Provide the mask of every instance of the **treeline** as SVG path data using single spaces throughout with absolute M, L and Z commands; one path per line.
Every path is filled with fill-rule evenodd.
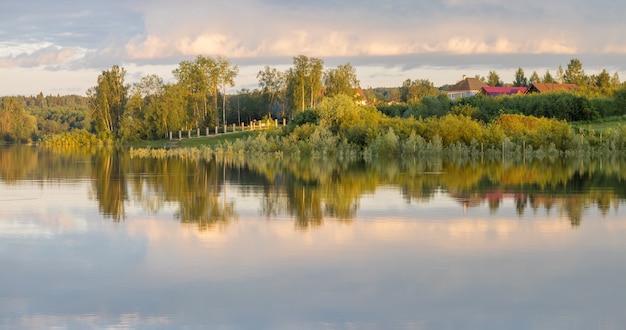
M 378 105 L 377 110 L 391 117 L 416 118 L 425 118 L 433 116 L 440 117 L 449 113 L 453 108 L 461 106 L 469 106 L 475 109 L 470 115 L 475 119 L 488 123 L 503 113 L 514 114 L 521 114 L 529 116 L 553 118 L 570 122 L 579 121 L 589 121 L 607 117 L 622 116 L 626 114 L 626 88 L 612 90 L 611 96 L 589 97 L 577 93 L 563 92 L 540 94 L 530 94 L 494 97 L 484 96 L 477 96 L 459 99 L 454 101 L 442 94 L 436 96 L 428 95 L 423 97 L 419 102 L 397 103 Z
M 40 140 L 44 137 L 75 130 L 86 130 L 90 128 L 89 115 L 89 98 L 76 95 L 55 96 L 51 95 L 45 96 L 41 93 L 35 96 L 0 97 L 0 141 L 4 141 L 22 143 Z
M 535 82 L 572 82 L 582 86 L 578 92 L 491 98 L 487 97 L 473 97 L 452 101 L 428 79 L 407 79 L 398 87 L 361 90 L 355 69 L 349 63 L 325 69 L 323 60 L 302 55 L 293 58 L 293 66 L 284 71 L 267 66 L 258 72 L 259 89 L 241 91 L 227 96 L 226 89 L 233 86 L 239 69 L 226 58 L 198 56 L 194 60 L 182 61 L 173 72 L 175 82 L 165 83 L 158 75 L 147 75 L 132 85 L 125 82 L 126 70 L 116 65 L 97 76 L 97 84 L 89 90 L 86 97 L 74 96 L 55 96 L 7 97 L 0 104 L 0 136 L 4 141 L 17 142 L 40 141 L 53 144 L 90 144 L 94 141 L 124 141 L 162 139 L 167 137 L 170 131 L 224 127 L 228 124 L 239 124 L 267 118 L 293 120 L 309 109 L 317 109 L 324 100 L 343 95 L 356 104 L 376 106 L 378 112 L 390 117 L 418 120 L 434 117 L 439 118 L 461 111 L 463 115 L 487 125 L 503 114 L 517 114 L 571 121 L 589 120 L 625 114 L 626 104 L 626 87 L 620 83 L 617 74 L 611 76 L 604 70 L 597 75 L 586 75 L 578 59 L 572 59 L 565 70 L 561 68 L 553 75 L 548 71 L 541 79 L 535 71 L 528 80 L 522 68 L 517 71 L 513 85 L 525 85 Z M 491 71 L 488 78 L 478 77 L 492 84 L 503 84 L 496 71 Z M 411 121 L 401 122 L 410 127 Z

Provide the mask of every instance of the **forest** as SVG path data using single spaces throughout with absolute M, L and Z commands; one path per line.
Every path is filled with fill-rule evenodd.
M 522 68 L 518 69 L 512 82 L 506 84 L 493 69 L 486 77 L 475 76 L 491 86 L 527 86 L 537 82 L 577 84 L 581 88 L 574 92 L 565 92 L 492 97 L 479 96 L 450 100 L 443 91 L 449 86 L 436 87 L 427 79 L 407 79 L 399 86 L 361 89 L 355 68 L 349 63 L 325 69 L 323 59 L 300 55 L 293 58 L 293 66 L 283 72 L 266 65 L 257 75 L 259 87 L 253 90 L 244 89 L 232 94 L 225 93 L 238 74 L 238 67 L 223 57 L 206 57 L 201 55 L 192 60 L 182 61 L 173 72 L 174 83 L 165 83 L 158 75 L 147 75 L 131 85 L 125 82 L 126 69 L 116 65 L 100 74 L 85 96 L 65 95 L 8 96 L 0 101 L 0 143 L 36 143 L 70 145 L 110 144 L 136 141 L 165 139 L 170 131 L 223 127 L 265 119 L 285 119 L 289 124 L 284 130 L 265 137 L 290 141 L 302 146 L 301 152 L 314 149 L 312 137 L 333 137 L 336 146 L 343 142 L 350 151 L 395 150 L 380 146 L 385 137 L 415 144 L 481 146 L 481 149 L 501 148 L 503 142 L 522 143 L 524 147 L 564 150 L 579 145 L 573 142 L 581 135 L 590 148 L 607 142 L 606 136 L 616 139 L 607 148 L 622 151 L 620 131 L 608 132 L 604 138 L 594 132 L 573 128 L 569 123 L 623 117 L 626 113 L 626 84 L 621 83 L 617 73 L 610 75 L 606 70 L 587 76 L 579 59 L 571 59 L 564 70 L 560 65 L 553 75 L 549 70 L 541 76 L 535 71 L 527 78 Z

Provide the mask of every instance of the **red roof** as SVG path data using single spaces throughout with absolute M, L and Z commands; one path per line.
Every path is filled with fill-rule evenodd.
M 564 91 L 566 92 L 578 90 L 579 86 L 572 84 L 565 84 L 545 83 L 535 83 L 530 86 L 529 92 L 535 92 L 544 93 L 549 92 Z
M 503 95 L 522 94 L 526 92 L 527 88 L 525 87 L 502 87 L 486 86 L 481 88 L 479 94 L 483 95 L 494 96 Z

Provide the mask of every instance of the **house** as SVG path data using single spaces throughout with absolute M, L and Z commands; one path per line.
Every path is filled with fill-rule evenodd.
M 510 87 L 490 86 L 482 87 L 478 93 L 478 95 L 490 96 L 493 97 L 501 95 L 507 95 L 522 94 L 527 91 L 527 87 Z
M 367 103 L 367 98 L 363 90 L 359 87 L 360 88 L 356 88 L 354 91 L 353 99 L 355 100 L 356 104 L 362 105 L 366 105 Z
M 469 97 L 475 95 L 479 92 L 482 87 L 488 87 L 488 85 L 477 79 L 473 78 L 468 78 L 464 76 L 462 80 L 450 87 L 445 91 L 448 97 L 454 100 L 460 98 Z
M 581 88 L 575 84 L 567 84 L 545 83 L 533 83 L 526 92 L 529 93 L 545 93 L 562 91 L 566 92 L 575 91 Z

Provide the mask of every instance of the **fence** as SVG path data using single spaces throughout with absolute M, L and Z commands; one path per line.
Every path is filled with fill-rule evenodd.
M 232 124 L 232 126 L 228 125 L 224 125 L 223 127 L 215 126 L 213 131 L 207 127 L 202 130 L 199 128 L 194 129 L 196 130 L 189 129 L 185 131 L 181 130 L 177 131 L 177 137 L 171 130 L 166 138 L 170 140 L 181 140 L 185 138 L 213 137 L 224 134 L 229 134 L 237 132 L 260 130 L 266 129 L 272 127 L 278 127 L 279 125 L 278 119 L 274 119 L 273 121 L 269 120 L 261 121 L 253 121 L 247 126 L 242 121 L 241 125 Z M 286 126 L 286 119 L 282 118 L 282 126 Z

